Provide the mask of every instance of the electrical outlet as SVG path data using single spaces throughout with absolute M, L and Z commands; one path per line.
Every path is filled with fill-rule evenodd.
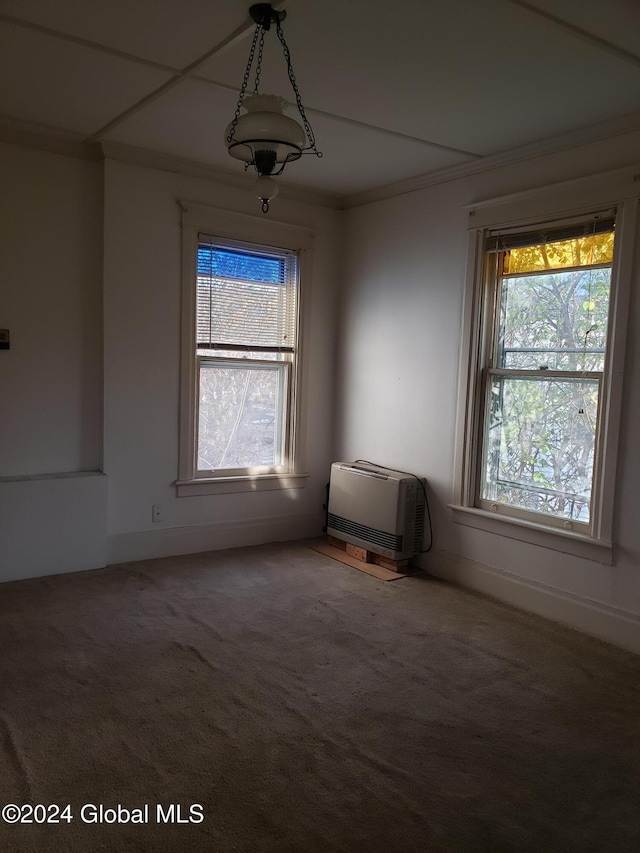
M 153 504 L 152 507 L 152 519 L 153 523 L 163 522 L 162 513 L 162 506 L 159 504 Z

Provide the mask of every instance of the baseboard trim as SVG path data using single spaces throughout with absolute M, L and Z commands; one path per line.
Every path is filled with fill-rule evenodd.
M 291 516 L 279 516 L 209 524 L 162 528 L 129 533 L 109 535 L 107 539 L 107 558 L 109 565 L 157 558 L 261 544 L 269 542 L 311 538 L 321 535 L 323 520 L 320 515 L 310 513 Z
M 425 567 L 429 574 L 460 586 L 483 593 L 541 616 L 566 625 L 640 655 L 640 617 L 625 613 L 609 606 L 576 597 L 489 567 L 474 560 L 439 549 L 433 549 Z

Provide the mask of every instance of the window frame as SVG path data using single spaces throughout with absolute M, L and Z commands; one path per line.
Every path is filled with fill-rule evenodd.
M 598 401 L 603 399 L 607 384 L 609 353 L 609 333 L 612 325 L 607 317 L 607 340 L 605 346 L 605 363 L 600 371 L 572 371 L 560 368 L 518 368 L 499 366 L 503 290 L 510 279 L 526 275 L 525 273 L 504 273 L 500 271 L 503 252 L 491 250 L 484 246 L 484 301 L 489 306 L 487 312 L 492 327 L 488 337 L 482 380 L 483 394 L 479 401 L 482 435 L 478 437 L 478 459 L 479 469 L 476 476 L 474 505 L 481 509 L 494 512 L 502 512 L 511 517 L 535 522 L 542 516 L 544 525 L 591 534 L 595 506 L 594 493 L 592 488 L 589 523 L 552 514 L 546 515 L 513 505 L 493 501 L 483 496 L 485 481 L 489 437 L 488 424 L 492 385 L 498 377 L 528 380 L 579 382 L 597 381 Z M 601 436 L 602 406 L 598 403 L 592 478 L 594 484 L 599 476 L 602 452 Z M 610 268 L 610 293 L 613 286 L 613 268 L 614 258 L 611 263 L 553 268 L 549 272 L 557 274 L 584 269 Z M 550 225 L 542 223 L 542 231 L 549 227 L 549 242 L 557 240 Z M 536 228 L 532 234 L 531 245 L 537 245 L 539 238 Z M 600 218 L 611 219 L 610 211 L 603 211 Z M 584 220 L 585 226 L 590 225 L 590 217 Z M 614 250 L 617 242 L 614 236 Z
M 226 356 L 196 355 L 196 410 L 195 417 L 196 429 L 195 444 L 198 439 L 198 425 L 200 418 L 200 378 L 203 366 L 214 365 L 219 367 L 243 370 L 256 370 L 273 371 L 278 373 L 278 405 L 285 414 L 278 420 L 274 431 L 276 435 L 275 441 L 280 447 L 279 456 L 282 461 L 274 466 L 259 466 L 259 472 L 252 467 L 224 468 L 216 469 L 215 478 L 227 477 L 250 476 L 257 473 L 261 476 L 273 474 L 284 474 L 289 472 L 289 461 L 292 457 L 292 442 L 294 429 L 293 416 L 295 409 L 295 401 L 293 391 L 297 369 L 297 349 L 288 360 L 267 360 L 251 358 L 234 358 Z M 194 480 L 209 480 L 212 476 L 210 469 L 201 469 L 197 467 L 197 446 L 194 452 Z
M 304 471 L 305 459 L 302 370 L 306 317 L 304 291 L 309 280 L 314 231 L 303 227 L 180 201 L 182 241 L 181 360 L 178 476 L 176 484 L 178 497 L 304 487 L 308 474 Z M 283 464 L 272 467 L 216 470 L 214 474 L 197 469 L 197 441 L 199 394 L 199 373 L 202 360 L 246 365 L 251 360 L 226 356 L 207 356 L 198 354 L 196 337 L 197 255 L 200 235 L 226 246 L 249 250 L 281 251 L 297 255 L 297 320 L 295 357 L 272 363 L 287 365 L 287 436 Z
M 635 197 L 612 203 L 609 194 L 594 199 L 593 204 L 575 210 L 550 197 L 545 205 L 538 197 L 535 203 L 496 204 L 471 210 L 468 246 L 467 281 L 464 309 L 455 458 L 455 479 L 453 501 L 450 505 L 455 522 L 489 532 L 608 564 L 612 563 L 616 465 L 622 391 L 623 367 L 634 244 L 637 230 L 637 201 Z M 578 221 L 610 209 L 615 209 L 616 231 L 612 268 L 606 360 L 601 386 L 592 495 L 590 527 L 543 516 L 514 509 L 480 500 L 484 433 L 483 420 L 495 329 L 498 291 L 496 271 L 488 268 L 487 238 L 490 231 L 514 229 L 538 231 L 569 221 Z M 523 212 L 506 219 L 504 208 L 510 206 Z M 526 216 L 526 208 L 536 209 L 532 215 Z M 479 222 L 472 221 L 479 212 Z

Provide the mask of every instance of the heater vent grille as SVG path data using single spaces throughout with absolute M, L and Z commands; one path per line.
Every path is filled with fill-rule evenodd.
M 329 527 L 341 532 L 391 550 L 395 552 L 402 552 L 403 548 L 403 536 L 389 533 L 366 526 L 337 515 L 329 513 L 328 519 Z
M 414 544 L 414 550 L 416 553 L 420 553 L 421 544 L 424 533 L 425 519 L 425 502 L 418 502 L 415 509 L 415 521 Z

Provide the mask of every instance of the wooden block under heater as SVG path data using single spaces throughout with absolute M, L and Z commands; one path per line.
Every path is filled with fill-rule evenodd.
M 350 556 L 365 563 L 377 565 L 399 573 L 410 571 L 409 566 L 409 560 L 396 561 L 363 548 L 344 541 L 328 535 L 329 544 L 346 552 Z
M 346 551 L 346 545 L 347 543 L 343 540 L 341 540 L 331 536 L 327 536 L 330 545 L 341 550 Z
M 408 559 L 397 561 L 377 554 L 373 554 L 373 562 L 378 565 L 397 572 L 404 572 L 408 571 L 409 563 Z
M 346 542 L 346 553 L 351 556 L 366 563 L 370 563 L 373 562 L 373 554 L 366 549 Z

